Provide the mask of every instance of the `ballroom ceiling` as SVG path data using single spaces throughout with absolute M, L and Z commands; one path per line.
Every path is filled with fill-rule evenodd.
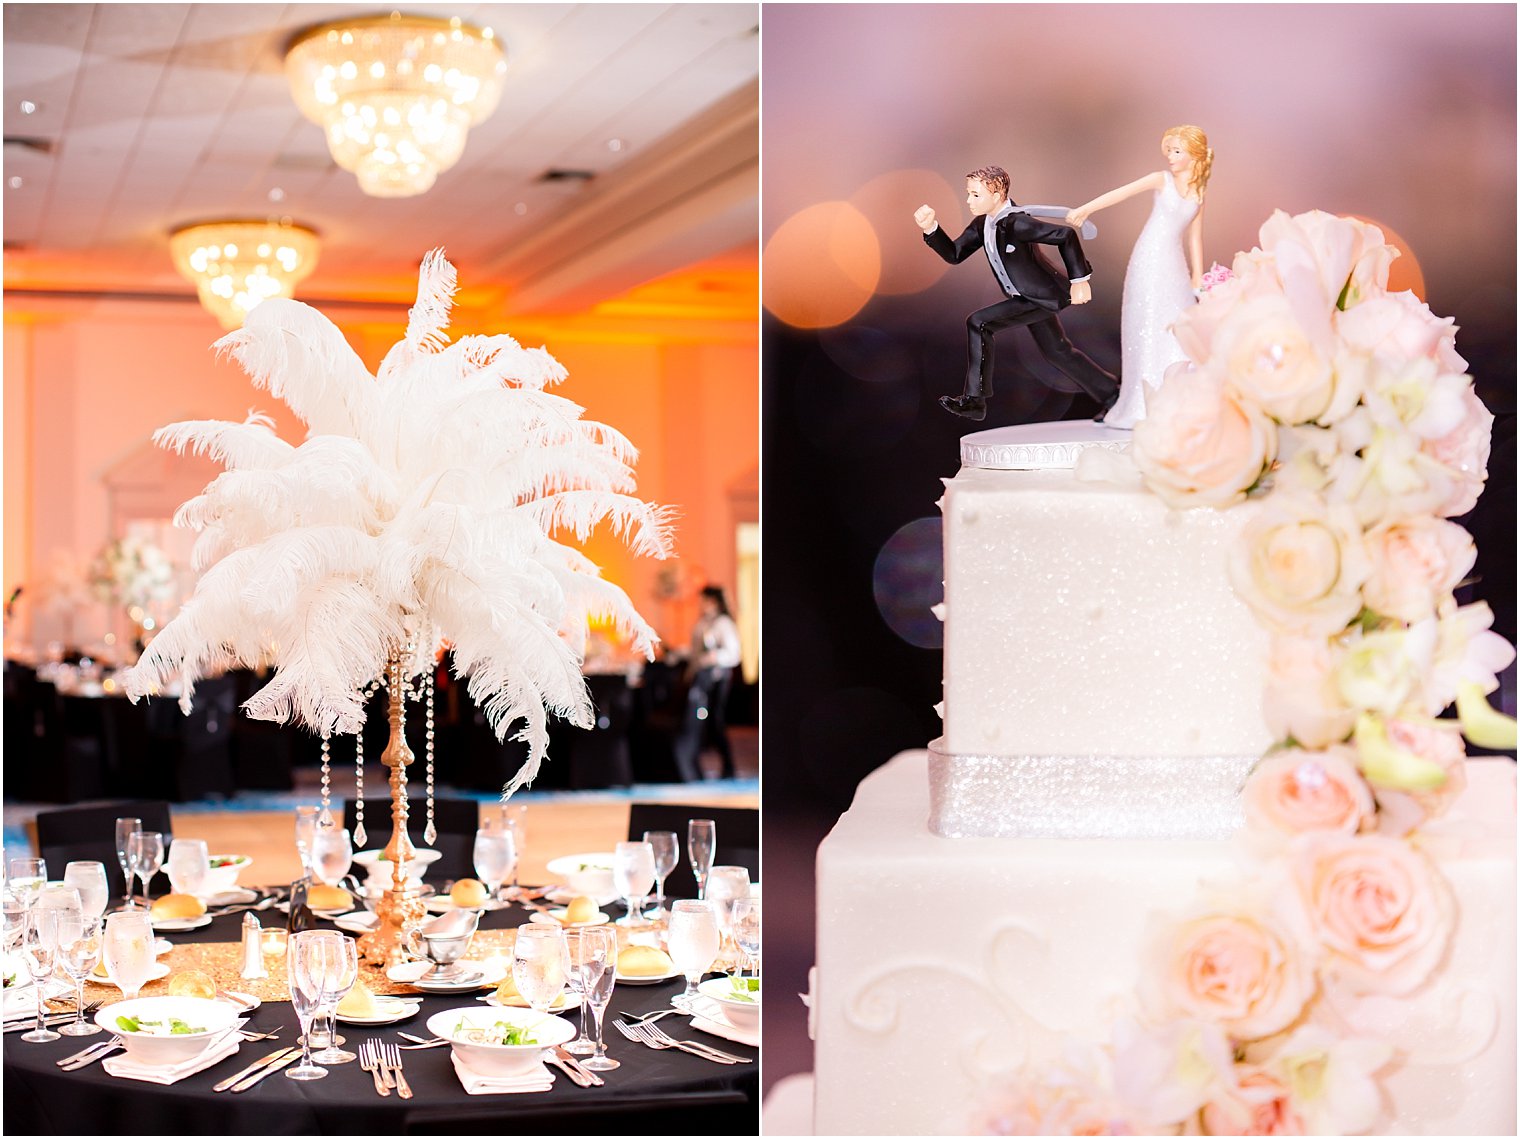
M 682 303 L 731 307 L 734 278 L 755 273 L 758 188 L 758 11 L 748 4 L 481 4 L 408 6 L 407 13 L 455 17 L 493 29 L 509 64 L 501 104 L 493 117 L 471 129 L 463 158 L 421 197 L 369 198 L 329 156 L 321 128 L 297 112 L 283 69 L 283 50 L 299 29 L 346 16 L 383 14 L 390 9 L 346 4 L 6 4 L 4 8 L 4 280 L 8 292 L 138 297 L 195 295 L 169 262 L 167 234 L 179 225 L 223 216 L 285 216 L 319 230 L 323 244 L 316 272 L 298 289 L 299 298 L 324 303 L 408 303 L 421 253 L 441 244 L 460 270 L 465 304 L 517 312 L 580 311 L 650 280 L 699 264 L 705 280 L 685 283 Z

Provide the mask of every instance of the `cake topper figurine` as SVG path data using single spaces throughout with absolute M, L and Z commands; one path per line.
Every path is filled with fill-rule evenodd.
M 1057 313 L 1069 304 L 1083 304 L 1091 299 L 1090 267 L 1083 254 L 1077 231 L 1062 223 L 1041 220 L 1009 199 L 1010 176 L 999 166 L 987 166 L 966 175 L 967 203 L 973 218 L 961 236 L 952 241 L 937 222 L 934 209 L 924 204 L 913 214 L 927 245 L 948 262 L 956 265 L 982 248 L 1006 298 L 968 316 L 968 362 L 963 395 L 941 397 L 939 403 L 952 413 L 978 421 L 985 417 L 993 370 L 993 337 L 1000 329 L 1025 324 L 1044 358 L 1100 404 L 1100 418 L 1113 404 L 1119 393 L 1118 380 L 1073 346 L 1063 332 Z M 1060 276 L 1038 249 L 1040 245 L 1055 246 L 1064 262 L 1066 277 Z
M 1065 220 L 1081 226 L 1092 213 L 1149 190 L 1153 192 L 1153 207 L 1131 254 L 1124 281 L 1121 324 L 1122 387 L 1116 404 L 1101 419 L 1105 426 L 1127 428 L 1145 417 L 1145 394 L 1159 385 L 1167 367 L 1187 359 L 1170 329 L 1176 318 L 1196 301 L 1195 291 L 1203 286 L 1202 225 L 1205 192 L 1214 158 L 1203 131 L 1195 125 L 1180 125 L 1165 131 L 1160 145 L 1167 168 L 1105 193 L 1070 212 Z

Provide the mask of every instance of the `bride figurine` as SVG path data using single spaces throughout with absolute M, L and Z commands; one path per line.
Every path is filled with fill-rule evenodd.
M 1180 125 L 1165 131 L 1161 145 L 1166 168 L 1103 194 L 1068 213 L 1066 221 L 1079 227 L 1095 212 L 1148 190 L 1154 193 L 1152 211 L 1132 251 L 1124 282 L 1121 315 L 1122 385 L 1117 402 L 1099 422 L 1111 427 L 1128 428 L 1145 416 L 1145 392 L 1158 386 L 1169 365 L 1186 359 L 1170 329 L 1175 319 L 1196 301 L 1196 291 L 1202 284 L 1202 223 L 1204 196 L 1214 157 L 1203 131 L 1195 125 Z

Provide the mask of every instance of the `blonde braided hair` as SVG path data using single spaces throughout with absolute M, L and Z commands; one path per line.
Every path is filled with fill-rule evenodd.
M 1174 138 L 1180 141 L 1194 163 L 1189 184 L 1189 189 L 1201 202 L 1211 173 L 1214 153 L 1207 143 L 1207 136 L 1201 128 L 1188 124 L 1171 127 L 1164 132 L 1161 143 L 1164 148 L 1168 140 Z

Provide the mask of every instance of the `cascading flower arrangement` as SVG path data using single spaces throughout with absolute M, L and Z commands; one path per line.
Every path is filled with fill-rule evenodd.
M 299 446 L 280 440 L 267 417 L 175 423 L 155 433 L 157 444 L 206 454 L 227 469 L 178 512 L 175 523 L 199 531 L 192 562 L 203 574 L 192 597 L 123 680 L 129 696 L 151 695 L 177 673 L 189 702 L 197 679 L 239 665 L 275 669 L 272 679 L 243 705 L 250 717 L 301 724 L 323 737 L 360 732 L 367 687 L 395 666 L 401 680 L 429 675 L 444 643 L 499 739 L 519 720 L 529 756 L 505 794 L 532 780 L 546 754 L 548 713 L 589 728 L 594 710 L 580 668 L 589 621 L 611 622 L 648 655 L 657 638 L 620 588 L 604 579 L 584 555 L 553 537 L 563 531 L 583 540 L 604 520 L 639 554 L 664 557 L 670 549 L 668 512 L 632 496 L 634 447 L 607 425 L 581 420 L 582 408 L 545 390 L 565 377 L 565 369 L 544 350 L 524 348 L 507 335 L 468 336 L 450 344 L 444 335 L 457 277 L 437 249 L 424 259 L 406 333 L 372 375 L 328 319 L 302 302 L 269 299 L 215 346 L 238 360 L 257 386 L 282 399 L 310 430 Z
M 146 610 L 152 603 L 172 600 L 175 594 L 175 576 L 173 562 L 162 549 L 138 534 L 130 533 L 109 543 L 100 550 L 90 568 L 90 582 L 97 598 L 107 604 L 126 610 Z
M 1491 421 L 1455 348 L 1455 327 L 1409 292 L 1388 292 L 1388 268 L 1397 253 L 1374 226 L 1316 211 L 1293 217 L 1277 211 L 1260 230 L 1261 246 L 1239 256 L 1173 329 L 1189 360 L 1170 369 L 1134 430 L 1133 455 L 1149 489 L 1176 509 L 1258 502 L 1232 549 L 1229 571 L 1237 593 L 1271 634 L 1264 716 L 1277 743 L 1254 769 L 1242 793 L 1251 866 L 1244 880 L 1215 886 L 1186 913 L 1156 916 L 1137 1003 L 1104 1044 L 1074 1045 L 1062 1062 L 1022 1074 L 981 1121 L 993 1133 L 1347 1134 L 1368 1131 L 1378 1118 L 1382 1081 L 1397 1080 L 1398 1044 L 1356 1017 L 1357 1004 L 1412 1000 L 1438 980 L 1455 921 L 1454 896 L 1423 831 L 1466 787 L 1464 738 L 1490 748 L 1514 748 L 1516 721 L 1493 710 L 1485 698 L 1515 655 L 1483 602 L 1459 605 L 1454 592 L 1475 564 L 1473 539 L 1450 519 L 1471 509 L 1484 485 Z

